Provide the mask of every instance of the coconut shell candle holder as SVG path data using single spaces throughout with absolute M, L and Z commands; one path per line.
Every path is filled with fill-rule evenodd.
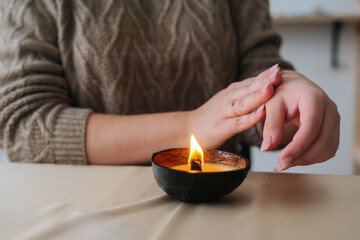
M 191 150 L 187 148 L 177 148 L 164 150 L 153 154 L 152 159 L 152 167 L 154 176 L 159 186 L 169 195 L 181 201 L 194 203 L 210 201 L 214 200 L 232 192 L 244 181 L 250 168 L 250 164 L 249 160 L 241 156 L 232 153 L 216 150 L 203 150 L 203 161 L 201 164 L 196 157 L 193 159 L 189 158 Z

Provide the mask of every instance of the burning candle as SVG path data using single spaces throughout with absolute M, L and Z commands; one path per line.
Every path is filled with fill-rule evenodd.
M 176 199 L 187 202 L 201 202 L 210 201 L 218 198 L 230 193 L 240 185 L 246 177 L 250 167 L 250 163 L 248 159 L 236 154 L 217 150 L 203 150 L 197 142 L 195 137 L 191 137 L 190 149 L 186 148 L 176 148 L 163 150 L 159 152 L 154 153 L 152 157 L 152 168 L 155 179 L 159 186 L 168 194 Z
M 230 165 L 225 164 L 209 163 L 204 163 L 204 156 L 203 151 L 201 147 L 197 141 L 194 135 L 192 133 L 190 143 L 190 152 L 187 164 L 178 165 L 171 168 L 177 170 L 186 171 L 191 173 L 208 172 L 219 172 L 236 170 L 239 169 L 235 167 Z

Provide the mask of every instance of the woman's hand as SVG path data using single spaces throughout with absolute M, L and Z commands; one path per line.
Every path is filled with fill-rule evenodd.
M 273 149 L 278 146 L 283 138 L 284 130 L 285 123 L 290 122 L 298 127 L 298 129 L 290 142 L 282 151 L 274 171 L 282 171 L 294 166 L 301 165 L 308 165 L 323 162 L 333 157 L 337 151 L 339 143 L 340 119 L 336 104 L 332 101 L 322 89 L 302 75 L 293 71 L 283 71 L 282 76 L 283 82 L 276 90 L 273 97 L 266 103 L 266 118 L 263 131 L 263 141 L 261 151 Z
M 255 77 L 247 79 L 243 81 L 233 83 L 219 92 L 203 105 L 197 109 L 189 113 L 188 128 L 189 133 L 194 133 L 196 137 L 203 147 L 211 149 L 219 147 L 227 140 L 236 134 L 253 126 L 264 119 L 265 115 L 265 108 L 262 106 L 273 96 L 274 90 L 274 86 L 281 84 L 281 74 L 277 64 Z
M 221 145 L 233 135 L 250 127 L 265 118 L 265 109 L 260 106 L 273 96 L 274 86 L 281 83 L 281 76 L 277 64 L 257 77 L 237 83 L 232 84 L 227 88 L 219 92 L 197 110 L 123 116 L 119 115 L 101 114 L 94 113 L 89 116 L 86 129 L 86 151 L 88 162 L 92 164 L 139 164 L 149 163 L 153 153 L 164 149 L 188 146 L 190 133 L 194 133 L 201 144 L 206 148 L 215 148 Z M 259 108 L 257 113 L 252 111 Z

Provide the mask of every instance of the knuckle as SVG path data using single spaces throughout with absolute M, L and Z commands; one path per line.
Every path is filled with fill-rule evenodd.
M 331 103 L 335 111 L 338 113 L 338 107 L 336 103 L 331 100 Z
M 319 160 L 319 162 L 324 162 L 334 157 L 335 157 L 336 154 L 333 152 L 329 152 L 329 153 L 324 156 L 324 157 Z
M 338 112 L 337 117 L 337 123 L 340 124 L 341 120 L 341 116 Z
M 330 99 L 330 104 L 329 102 L 331 110 L 335 113 L 336 113 L 337 116 L 341 115 L 339 113 L 337 104 Z
M 319 87 L 313 87 L 312 89 L 314 94 L 319 97 L 325 97 L 326 95 L 326 93 Z
M 250 91 L 250 85 L 246 84 L 245 84 L 240 87 L 236 88 L 234 92 L 234 96 L 235 98 L 246 95 L 247 92 Z
M 251 126 L 254 125 L 255 120 L 251 116 L 252 114 L 248 115 L 246 115 L 239 117 L 235 120 L 235 129 L 237 129 L 237 131 L 243 131 L 247 129 Z
M 235 122 L 236 128 L 240 128 L 238 127 L 242 128 L 244 125 L 244 121 L 245 123 L 244 118 L 246 117 L 241 117 L 237 118 Z
M 237 87 L 239 84 L 239 82 L 235 82 L 231 83 L 228 87 L 229 89 L 233 89 Z
M 250 78 L 243 79 L 241 82 L 245 84 L 252 84 L 256 79 L 256 77 L 248 77 Z
M 234 108 L 239 112 L 241 112 L 242 108 L 243 110 L 245 106 L 244 99 L 241 99 L 237 101 L 237 104 L 236 103 L 235 106 L 237 105 L 237 107 L 239 109 Z
M 335 120 L 337 125 L 340 125 L 341 120 L 341 116 L 338 111 L 336 111 L 336 115 Z
M 320 88 L 313 88 L 313 93 L 316 99 L 319 100 L 319 101 L 327 98 L 327 94 Z

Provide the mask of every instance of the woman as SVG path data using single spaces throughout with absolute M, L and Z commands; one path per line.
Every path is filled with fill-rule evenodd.
M 11 161 L 21 161 L 84 164 L 132 164 L 149 163 L 151 154 L 161 149 L 173 147 L 187 147 L 190 133 L 194 133 L 203 148 L 218 148 L 226 142 L 227 150 L 234 150 L 237 139 L 249 144 L 262 144 L 261 150 L 270 150 L 280 145 L 285 146 L 281 153 L 276 171 L 280 171 L 296 165 L 306 165 L 324 161 L 335 155 L 339 141 L 339 115 L 335 105 L 321 89 L 303 76 L 293 71 L 291 66 L 278 56 L 280 40 L 271 27 L 267 0 L 196 1 L 192 0 L 176 1 L 84 1 L 52 1 L 30 0 L 25 3 L 21 1 L 1 1 L 0 92 L 0 141 Z M 277 62 L 283 71 L 278 71 Z

